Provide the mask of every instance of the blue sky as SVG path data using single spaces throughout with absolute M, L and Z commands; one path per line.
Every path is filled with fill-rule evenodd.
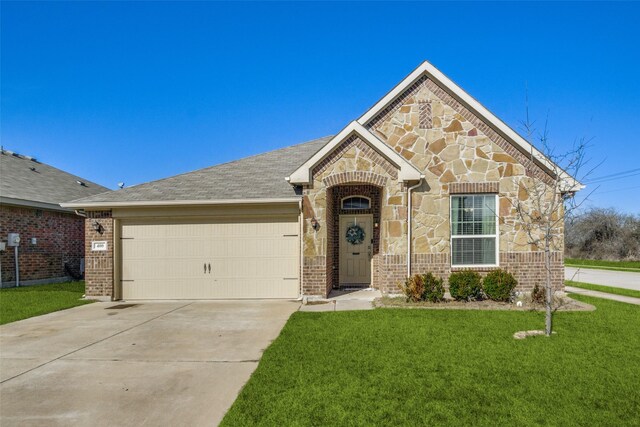
M 636 170 L 602 182 L 588 204 L 640 213 L 640 156 L 640 25 L 640 3 L 237 3 L 69 2 L 63 3 L 1 2 L 1 136 L 3 146 L 112 188 L 120 181 L 132 185 L 333 134 L 360 115 L 426 58 L 516 130 L 525 116 L 525 93 L 528 86 L 530 113 L 541 124 L 548 115 L 551 142 L 561 152 L 582 136 L 593 140 L 588 155 L 594 163 L 604 162 L 591 177 L 595 178 Z

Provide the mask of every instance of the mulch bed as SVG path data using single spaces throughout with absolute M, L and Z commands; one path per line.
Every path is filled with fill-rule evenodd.
M 524 311 L 544 311 L 545 307 L 541 304 L 537 304 L 524 300 L 522 306 L 518 307 L 515 302 L 499 302 L 488 300 L 466 302 L 449 299 L 437 303 L 427 302 L 407 302 L 405 296 L 383 296 L 383 297 L 375 299 L 373 303 L 375 307 L 384 308 L 437 309 L 468 310 L 501 310 Z M 595 306 L 589 304 L 574 300 L 566 296 L 561 297 L 556 297 L 554 305 L 555 311 L 591 311 L 595 310 Z

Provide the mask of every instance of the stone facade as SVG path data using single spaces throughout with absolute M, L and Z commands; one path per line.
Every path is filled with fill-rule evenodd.
M 530 239 L 516 212 L 518 202 L 531 209 L 529 190 L 534 185 L 549 185 L 552 180 L 550 173 L 519 150 L 430 79 L 424 77 L 411 86 L 388 107 L 370 120 L 365 127 L 425 175 L 422 185 L 412 192 L 412 273 L 431 271 L 445 278 L 457 268 L 451 266 L 450 195 L 455 194 L 489 193 L 498 195 L 499 265 L 513 273 L 519 281 L 519 290 L 529 290 L 544 277 L 543 253 L 529 243 Z M 335 266 L 336 248 L 327 231 L 332 232 L 332 224 L 336 222 L 335 210 L 328 212 L 328 200 L 334 186 L 373 184 L 380 188 L 380 217 L 379 246 L 372 267 L 373 286 L 387 292 L 397 292 L 397 283 L 405 279 L 407 267 L 407 191 L 403 184 L 398 182 L 396 168 L 357 136 L 350 136 L 312 171 L 312 183 L 304 189 L 304 259 L 317 265 L 322 257 L 329 273 Z M 553 273 L 555 286 L 562 287 L 563 228 L 559 226 L 555 231 L 556 241 L 553 249 Z M 323 287 L 304 277 L 304 294 L 324 296 L 328 293 L 318 293 Z M 318 232 L 310 226 L 312 218 L 322 224 Z M 335 285 L 337 277 L 328 273 L 324 280 Z
M 84 254 L 84 219 L 71 212 L 64 212 L 15 206 L 1 205 L 0 210 L 0 236 L 6 243 L 7 233 L 20 233 L 21 241 L 19 248 L 19 258 L 20 280 L 21 284 L 54 282 L 72 279 L 70 273 L 76 275 L 80 274 L 80 264 Z M 0 252 L 2 271 L 2 282 L 4 286 L 15 286 L 15 266 L 14 251 L 12 247 L 7 247 L 5 251 Z M 32 238 L 36 238 L 36 243 L 32 244 Z
M 319 286 L 314 278 L 303 276 L 303 292 L 307 295 L 326 295 L 333 285 L 333 275 L 326 272 L 337 269 L 334 253 L 335 249 L 334 245 L 329 246 L 329 232 L 333 232 L 337 218 L 333 217 L 335 210 L 328 214 L 328 200 L 328 195 L 335 194 L 331 189 L 337 186 L 357 184 L 373 186 L 380 189 L 377 193 L 381 200 L 375 201 L 380 207 L 378 246 L 386 248 L 396 248 L 399 252 L 406 248 L 406 238 L 402 238 L 406 231 L 406 193 L 402 184 L 397 181 L 398 172 L 392 164 L 359 138 L 355 137 L 348 139 L 312 171 L 313 184 L 303 190 L 304 235 L 303 240 L 304 272 L 310 266 L 324 264 L 325 270 L 323 286 Z M 317 231 L 311 226 L 314 219 L 319 222 L 320 226 Z M 326 289 L 321 293 L 317 293 L 317 289 Z M 372 271 L 372 276 L 377 277 L 376 271 Z M 338 190 L 344 194 L 346 190 Z
M 85 252 L 86 256 L 85 261 L 86 268 L 85 283 L 85 292 L 88 297 L 113 297 L 114 275 L 114 259 L 113 255 L 114 237 L 114 221 L 111 215 L 111 211 L 87 211 L 87 216 L 85 220 Z M 92 251 L 92 241 L 107 241 L 107 251 Z M 96 231 L 94 227 L 94 221 L 100 225 L 100 230 Z

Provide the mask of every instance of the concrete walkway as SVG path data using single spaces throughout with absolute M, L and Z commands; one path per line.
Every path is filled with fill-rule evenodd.
M 565 267 L 565 279 L 574 281 L 621 288 L 636 290 L 640 291 L 640 273 L 634 272 L 629 272 L 617 271 L 570 267 Z
M 640 305 L 640 298 L 629 297 L 627 296 L 619 295 L 596 291 L 579 288 L 568 286 L 566 286 L 564 291 L 579 294 L 594 297 L 611 300 L 628 303 L 631 304 Z
M 299 301 L 195 301 L 140 302 L 131 307 L 117 309 L 118 303 L 95 303 L 28 319 L 0 326 L 0 422 L 1 426 L 211 426 L 219 423 L 258 364 L 264 350 L 278 335 L 291 314 L 299 308 Z
M 383 296 L 379 290 L 368 289 L 352 290 L 348 290 L 332 291 L 328 299 L 322 300 L 312 300 L 300 307 L 300 311 L 309 312 L 347 311 L 354 310 L 372 310 L 374 299 Z

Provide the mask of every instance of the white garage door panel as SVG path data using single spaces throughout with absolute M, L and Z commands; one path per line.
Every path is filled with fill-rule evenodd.
M 299 293 L 298 270 L 298 225 L 296 219 L 253 222 L 180 223 L 122 222 L 122 295 L 124 299 L 213 299 L 236 298 L 297 298 Z

